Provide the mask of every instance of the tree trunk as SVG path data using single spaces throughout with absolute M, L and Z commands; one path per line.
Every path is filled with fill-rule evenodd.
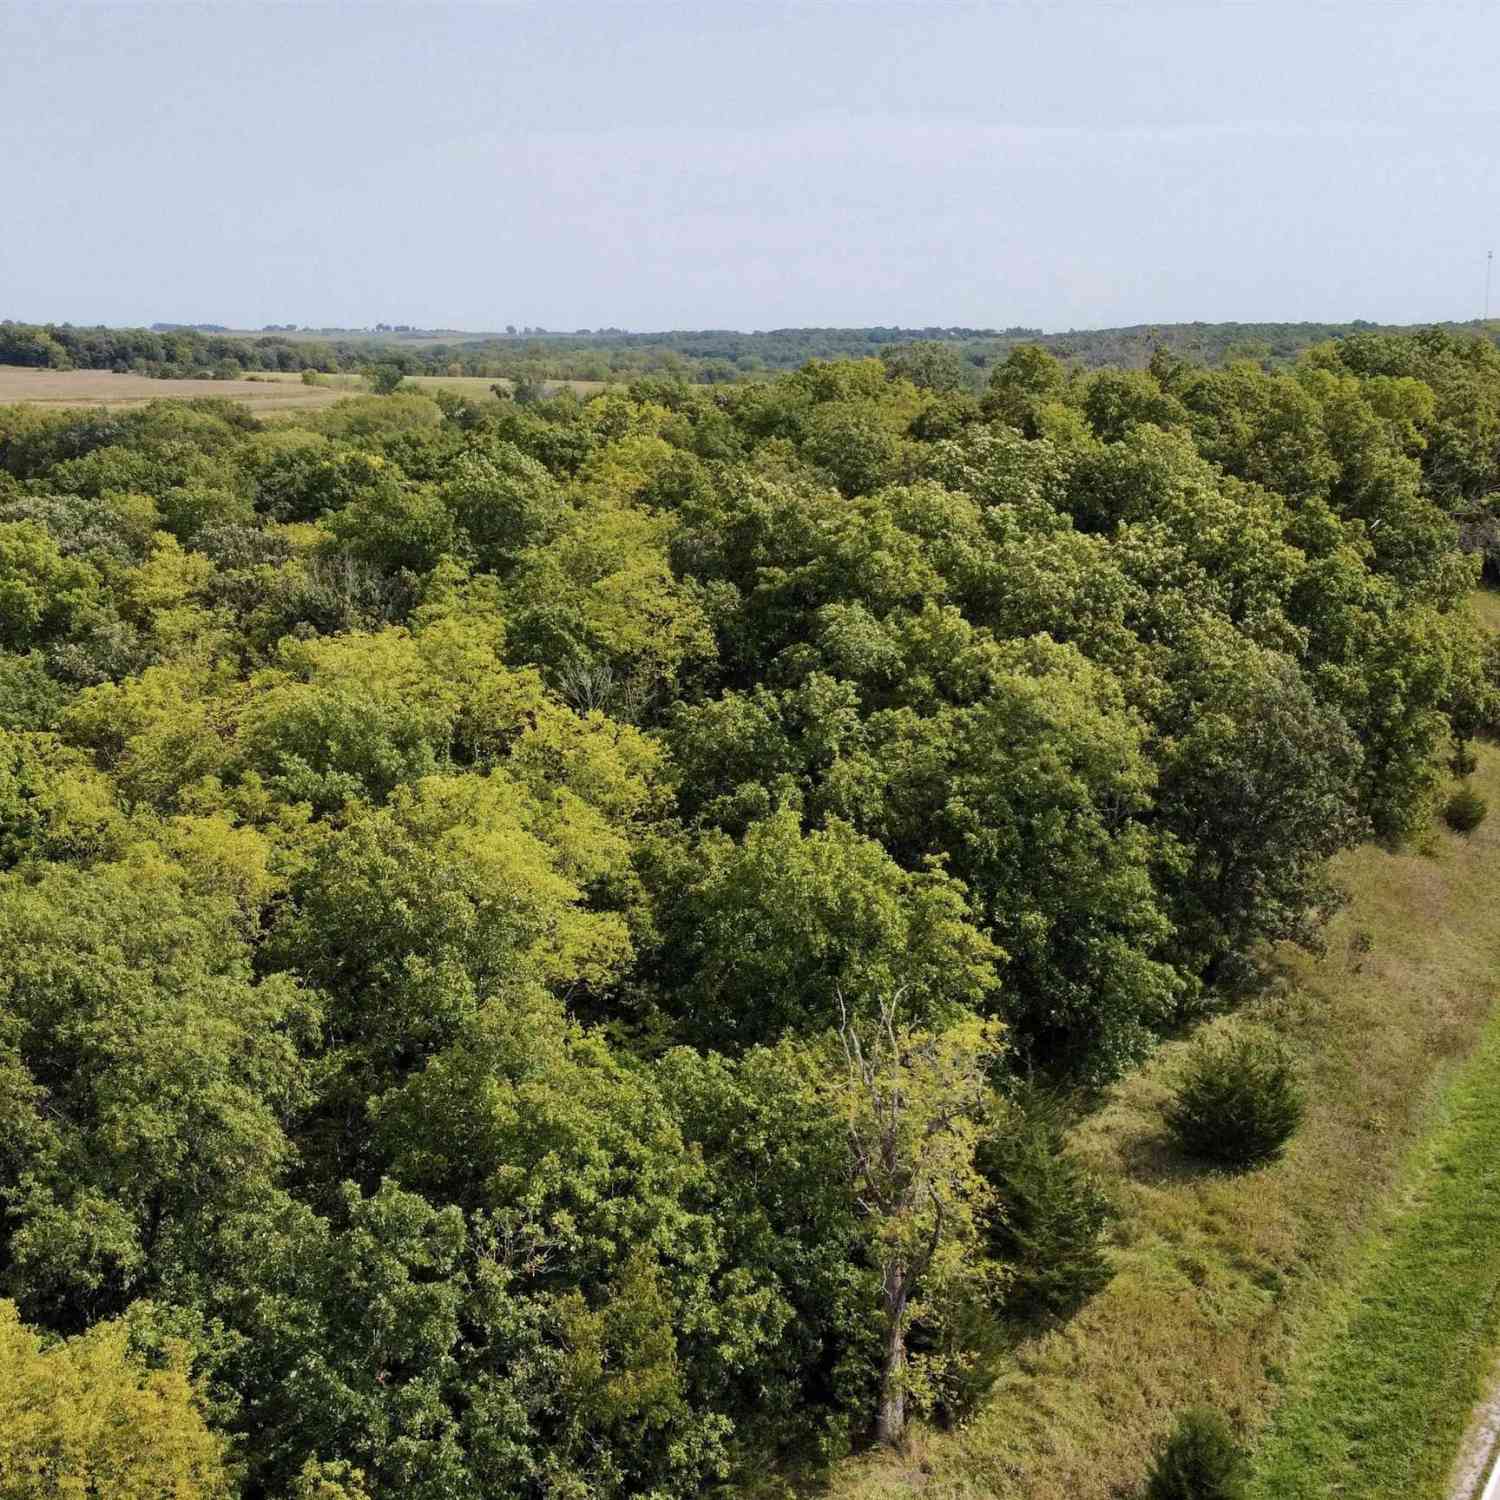
M 877 1427 L 877 1438 L 885 1447 L 899 1447 L 903 1441 L 906 1418 L 906 1388 L 905 1309 L 907 1290 L 905 1277 L 898 1271 L 887 1273 L 883 1291 L 883 1308 L 886 1324 Z

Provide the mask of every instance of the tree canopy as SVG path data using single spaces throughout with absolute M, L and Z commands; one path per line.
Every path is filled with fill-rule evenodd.
M 1360 839 L 1417 836 L 1467 741 L 1500 718 L 1500 662 L 1467 603 L 1500 529 L 1500 354 L 1455 332 L 1358 333 L 1283 362 L 1193 363 L 1167 347 L 1097 369 L 1011 336 L 974 365 L 963 340 L 892 333 L 768 379 L 691 384 L 659 369 L 627 389 L 480 403 L 403 386 L 397 359 L 371 392 L 273 425 L 222 402 L 156 403 L 130 413 L 0 410 L 0 1298 L 0 1496 L 97 1492 L 282 1500 L 687 1497 L 898 1436 L 910 1410 L 951 1418 L 977 1400 L 1018 1320 L 1066 1316 L 1109 1276 L 1105 1210 L 1034 1100 L 1089 1098 L 1191 1018 L 1233 1003 L 1235 976 L 1270 942 L 1312 943 L 1341 898 L 1329 861 Z M 87 362 L 109 342 L 6 325 L 6 347 L 28 363 Z

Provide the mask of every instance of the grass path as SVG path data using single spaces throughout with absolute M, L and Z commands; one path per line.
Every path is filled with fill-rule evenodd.
M 906 1456 L 871 1454 L 843 1468 L 831 1488 L 838 1500 L 867 1500 L 919 1493 L 932 1500 L 1111 1500 L 1131 1493 L 1146 1469 L 1153 1443 L 1182 1406 L 1205 1400 L 1222 1408 L 1245 1432 L 1259 1433 L 1288 1394 L 1290 1415 L 1310 1388 L 1307 1362 L 1360 1303 L 1346 1289 L 1364 1284 L 1392 1208 L 1415 1183 L 1411 1162 L 1431 1137 L 1442 1181 L 1463 1139 L 1462 1159 L 1482 1149 L 1464 1132 L 1500 1126 L 1474 1117 L 1460 1086 L 1447 1088 L 1484 1037 L 1473 1077 L 1500 1063 L 1500 1043 L 1485 1035 L 1500 987 L 1500 751 L 1486 746 L 1474 784 L 1498 812 L 1468 839 L 1438 830 L 1424 852 L 1352 851 L 1337 863 L 1351 903 L 1330 928 L 1325 954 L 1282 953 L 1277 981 L 1247 1013 L 1283 1033 L 1297 1057 L 1312 1100 L 1307 1119 L 1282 1162 L 1239 1176 L 1208 1173 L 1177 1158 L 1162 1134 L 1161 1109 L 1181 1044 L 1167 1045 L 1149 1067 L 1125 1081 L 1075 1135 L 1075 1148 L 1093 1165 L 1121 1206 L 1114 1282 L 1066 1328 L 1023 1344 L 985 1407 L 962 1432 L 918 1435 Z M 1445 1401 L 1466 1416 L 1471 1376 L 1462 1376 Z M 1371 1497 L 1377 1492 L 1357 1484 L 1296 1494 Z M 1433 1443 L 1451 1455 L 1458 1438 L 1445 1427 Z
M 1255 1500 L 1317 1500 L 1344 1494 L 1379 1500 L 1444 1500 L 1460 1440 L 1493 1362 L 1500 1280 L 1500 1019 L 1492 1019 L 1477 1050 L 1441 1101 L 1439 1123 L 1409 1164 L 1409 1181 L 1394 1223 L 1373 1239 L 1351 1292 L 1332 1318 L 1328 1338 L 1311 1354 L 1271 1427 L 1258 1460 Z

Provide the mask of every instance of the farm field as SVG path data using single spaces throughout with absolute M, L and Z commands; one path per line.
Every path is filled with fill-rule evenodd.
M 59 408 L 103 406 L 115 408 L 137 406 L 156 400 L 212 397 L 237 399 L 260 411 L 309 410 L 328 406 L 350 392 L 340 389 L 304 386 L 296 376 L 293 383 L 277 380 L 154 379 L 150 377 L 96 370 L 57 371 L 0 365 L 0 404 L 23 403 Z
M 298 373 L 265 373 L 254 379 L 162 379 L 98 370 L 59 371 L 0 365 L 0 405 L 23 403 L 62 409 L 99 406 L 122 409 L 158 400 L 204 397 L 228 398 L 244 402 L 254 410 L 267 413 L 317 410 L 365 390 L 361 377 L 352 373 L 326 376 L 326 385 L 306 386 Z M 407 384 L 417 390 L 447 389 L 474 399 L 490 398 L 493 377 L 409 376 Z M 548 381 L 549 393 L 567 385 L 583 396 L 605 389 L 604 381 Z
M 406 333 L 392 331 L 269 329 L 227 329 L 223 337 L 250 340 L 271 338 L 291 343 L 327 343 L 335 340 L 341 343 L 364 344 L 392 349 L 417 349 L 439 345 L 452 345 L 504 338 L 502 333 L 482 331 L 460 331 L 425 333 Z M 523 336 L 517 342 L 526 342 Z
M 1411 1237 L 1386 1252 L 1381 1243 L 1421 1182 L 1421 1167 L 1489 1126 L 1473 1099 L 1473 1082 L 1495 1050 L 1494 1006 L 1500 987 L 1500 915 L 1492 896 L 1500 864 L 1500 829 L 1490 822 L 1468 838 L 1435 830 L 1425 850 L 1391 853 L 1372 844 L 1341 857 L 1337 867 L 1352 901 L 1332 925 L 1322 957 L 1289 950 L 1280 954 L 1273 984 L 1246 1014 L 1277 1029 L 1295 1052 L 1312 1100 L 1307 1120 L 1282 1161 L 1242 1176 L 1205 1171 L 1178 1158 L 1164 1138 L 1161 1110 L 1183 1043 L 1170 1043 L 1075 1132 L 1074 1143 L 1118 1205 L 1115 1281 L 1066 1328 L 1022 1342 L 992 1396 L 963 1430 L 919 1436 L 905 1455 L 875 1454 L 848 1466 L 832 1490 L 836 1500 L 890 1500 L 917 1492 L 933 1500 L 1102 1500 L 1136 1491 L 1156 1440 L 1182 1407 L 1205 1401 L 1222 1409 L 1251 1440 L 1273 1417 L 1263 1475 L 1279 1479 L 1289 1448 L 1312 1488 L 1256 1488 L 1255 1496 L 1352 1494 L 1347 1466 L 1365 1392 L 1345 1368 L 1371 1330 L 1356 1322 L 1352 1338 L 1339 1336 L 1351 1305 L 1378 1319 L 1369 1278 L 1392 1255 L 1410 1286 Z M 1446 1305 L 1425 1326 L 1424 1371 L 1442 1365 L 1438 1431 L 1422 1439 L 1420 1478 L 1440 1483 L 1483 1373 L 1484 1331 Z M 1500 794 L 1500 751 L 1483 749 L 1475 784 L 1493 802 Z M 1385 1462 L 1379 1495 L 1432 1493 L 1399 1488 L 1408 1469 Z M 1411 1382 L 1399 1386 L 1407 1426 L 1428 1392 Z M 1449 1369 L 1442 1335 L 1461 1325 L 1464 1338 Z M 1434 1207 L 1441 1216 L 1459 1212 L 1445 1198 Z M 1483 594 L 1481 617 L 1492 614 L 1493 596 Z M 1305 1463 L 1314 1449 L 1323 1469 Z

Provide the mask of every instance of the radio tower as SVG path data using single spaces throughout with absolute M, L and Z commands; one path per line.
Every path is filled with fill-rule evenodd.
M 1490 294 L 1493 263 L 1493 249 L 1487 250 L 1484 307 L 1484 322 L 1489 322 L 1490 304 Z

